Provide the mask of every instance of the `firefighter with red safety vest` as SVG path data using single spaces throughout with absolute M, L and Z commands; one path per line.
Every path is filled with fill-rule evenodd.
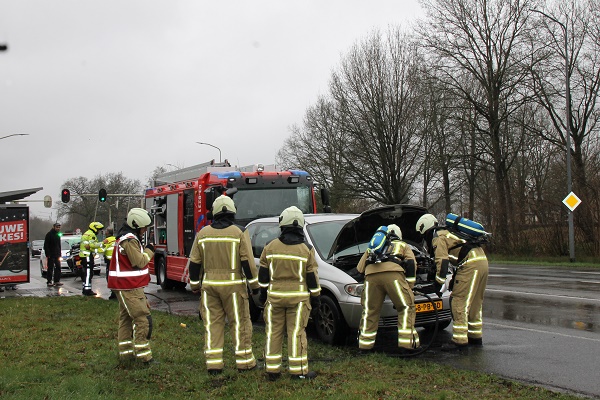
M 154 248 L 153 244 L 142 245 L 142 237 L 146 231 L 148 226 L 152 224 L 152 217 L 147 211 L 141 208 L 132 208 L 127 215 L 126 223 L 119 230 L 115 244 L 115 250 L 109 266 L 108 286 L 115 294 L 119 302 L 119 323 L 118 336 L 119 358 L 121 362 L 127 364 L 134 361 L 140 361 L 147 365 L 155 362 L 151 352 L 150 342 L 152 331 L 152 319 L 147 299 L 144 293 L 144 289 L 150 281 L 148 265 L 154 254 Z
M 400 354 L 409 354 L 420 350 L 420 343 L 419 336 L 414 327 L 416 315 L 414 295 L 412 288 L 415 282 L 416 264 L 415 256 L 408 244 L 401 240 L 402 236 L 400 229 L 396 224 L 387 226 L 387 234 L 389 242 L 380 259 L 375 261 L 370 259 L 370 252 L 366 250 L 357 266 L 357 271 L 365 276 L 364 289 L 361 300 L 363 308 L 359 332 L 359 349 L 364 352 L 372 350 L 375 343 L 382 305 L 387 295 L 390 298 L 398 312 L 398 346 Z
M 281 374 L 283 335 L 287 333 L 288 368 L 292 379 L 314 379 L 317 375 L 315 371 L 309 371 L 308 364 L 306 328 L 312 307 L 318 307 L 320 303 L 319 297 L 321 290 L 318 277 L 318 265 L 316 261 L 314 248 L 304 241 L 304 217 L 302 211 L 293 205 L 285 209 L 279 216 L 280 236 L 267 244 L 260 257 L 259 278 L 262 299 L 266 299 L 264 310 L 265 330 L 267 335 L 265 352 L 266 370 L 269 380 L 277 380 Z
M 471 247 L 467 242 L 443 227 L 438 227 L 438 220 L 431 214 L 425 214 L 418 219 L 416 229 L 424 238 L 430 252 L 435 257 L 436 269 L 436 291 L 440 291 L 446 280 L 450 264 L 456 267 L 453 286 L 451 290 L 451 307 L 453 319 L 453 332 L 451 341 L 442 345 L 442 351 L 465 351 L 469 345 L 477 347 L 482 346 L 482 309 L 484 294 L 488 277 L 488 262 L 484 251 L 480 246 Z
M 94 296 L 95 294 L 92 290 L 92 278 L 94 274 L 94 270 L 95 264 L 94 259 L 97 252 L 102 249 L 102 243 L 97 240 L 97 233 L 104 228 L 103 224 L 95 221 L 89 224 L 89 229 L 82 235 L 80 245 L 80 251 L 79 255 L 81 260 L 82 272 L 82 280 L 83 284 L 82 293 L 85 296 Z
M 224 194 L 214 200 L 212 210 L 213 220 L 212 224 L 204 227 L 196 235 L 190 254 L 189 273 L 191 289 L 195 293 L 200 293 L 200 311 L 205 329 L 205 340 L 204 353 L 208 372 L 212 375 L 220 374 L 225 366 L 223 357 L 225 320 L 229 322 L 234 343 L 236 366 L 240 373 L 256 368 L 256 361 L 252 349 L 252 325 L 250 317 L 248 285 L 256 295 L 259 287 L 256 268 L 248 232 L 242 227 L 235 224 L 234 219 L 236 209 L 233 200 Z

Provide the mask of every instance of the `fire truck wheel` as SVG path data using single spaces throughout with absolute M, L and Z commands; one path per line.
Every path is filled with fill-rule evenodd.
M 156 270 L 157 282 L 161 287 L 162 289 L 167 290 L 172 289 L 173 285 L 171 280 L 167 278 L 166 271 L 166 267 L 164 258 L 158 258 L 156 261 Z

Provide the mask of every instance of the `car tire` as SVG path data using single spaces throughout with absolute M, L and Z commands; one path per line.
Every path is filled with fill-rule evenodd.
M 320 340 L 331 345 L 338 345 L 344 343 L 348 332 L 348 327 L 342 316 L 341 312 L 335 300 L 327 295 L 320 296 L 321 304 L 317 310 L 314 310 L 314 315 L 313 319 L 316 332 Z
M 166 277 L 166 266 L 164 258 L 160 257 L 161 258 L 155 258 L 155 264 L 157 280 L 157 284 L 160 285 L 163 290 L 168 290 L 173 289 L 173 285 L 171 280 Z

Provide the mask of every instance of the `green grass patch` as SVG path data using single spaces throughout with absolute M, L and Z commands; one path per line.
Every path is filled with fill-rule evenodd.
M 202 352 L 204 337 L 202 322 L 196 318 L 179 316 L 153 311 L 154 328 L 152 344 L 153 354 L 160 364 L 145 368 L 141 366 L 126 368 L 118 367 L 116 334 L 118 322 L 118 303 L 95 298 L 78 297 L 12 298 L 0 300 L 0 344 L 0 398 L 5 399 L 218 399 L 446 399 L 573 399 L 577 397 L 517 383 L 486 374 L 460 370 L 416 359 L 398 359 L 379 354 L 358 357 L 356 349 L 348 347 L 332 347 L 309 339 L 309 361 L 311 368 L 320 374 L 314 381 L 301 382 L 289 380 L 285 373 L 278 382 L 269 382 L 261 369 L 239 374 L 235 368 L 230 335 L 226 334 L 226 369 L 222 375 L 215 377 L 207 375 Z M 255 326 L 253 337 L 255 356 L 261 358 L 265 340 L 264 329 Z

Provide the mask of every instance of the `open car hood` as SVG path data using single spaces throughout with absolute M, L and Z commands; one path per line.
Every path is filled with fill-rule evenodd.
M 379 226 L 386 225 L 395 224 L 399 226 L 402 232 L 402 238 L 406 241 L 420 242 L 421 238 L 419 233 L 416 230 L 416 224 L 419 218 L 428 212 L 426 208 L 420 206 L 403 204 L 398 204 L 379 207 L 371 210 L 366 211 L 344 225 L 335 240 L 328 255 L 328 259 L 331 259 L 333 255 L 353 246 L 360 243 L 365 243 L 369 242 Z

